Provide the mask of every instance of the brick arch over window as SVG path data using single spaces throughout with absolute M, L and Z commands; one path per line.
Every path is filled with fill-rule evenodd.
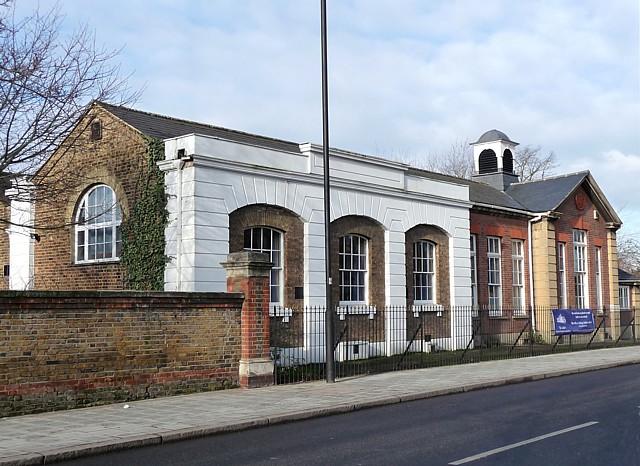
M 446 306 L 450 306 L 450 288 L 449 237 L 445 232 L 437 227 L 430 225 L 418 225 L 406 232 L 405 237 L 406 271 L 407 303 L 410 307 L 414 303 L 415 299 L 413 274 L 414 274 L 413 257 L 414 259 L 414 243 L 422 241 L 427 241 L 435 245 L 435 299 L 436 303 Z
M 331 224 L 331 253 L 332 285 L 332 302 L 335 307 L 340 301 L 339 276 L 339 260 L 340 238 L 349 235 L 355 235 L 367 239 L 368 278 L 368 287 L 367 304 L 383 309 L 385 305 L 385 265 L 384 242 L 384 227 L 373 219 L 361 216 L 346 216 L 334 220 Z
M 303 305 L 303 299 L 295 299 L 295 287 L 303 288 L 304 284 L 304 222 L 295 213 L 280 207 L 261 204 L 254 204 L 237 209 L 229 214 L 229 252 L 236 252 L 244 250 L 244 234 L 245 230 L 257 227 L 265 227 L 280 231 L 283 236 L 283 271 L 284 275 L 283 298 L 283 304 L 287 307 L 299 307 Z

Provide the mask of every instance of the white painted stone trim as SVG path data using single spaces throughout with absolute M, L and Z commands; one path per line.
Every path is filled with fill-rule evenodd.
M 341 320 L 345 320 L 345 315 L 364 315 L 368 314 L 371 320 L 375 318 L 376 312 L 376 307 L 371 305 L 343 304 L 342 303 L 335 309 L 340 319 Z

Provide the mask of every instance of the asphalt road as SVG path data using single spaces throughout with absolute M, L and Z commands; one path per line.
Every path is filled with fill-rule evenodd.
M 63 463 L 67 465 L 308 465 L 446 465 L 450 464 L 489 465 L 640 465 L 640 364 L 622 367 L 392 405 L 340 415 L 122 452 Z

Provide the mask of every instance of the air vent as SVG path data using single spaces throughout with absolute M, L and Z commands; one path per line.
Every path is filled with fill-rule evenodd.
M 512 152 L 508 149 L 505 149 L 503 153 L 503 170 L 504 172 L 513 173 L 513 156 Z
M 484 149 L 481 153 L 479 157 L 479 173 L 482 174 L 489 173 L 493 173 L 497 172 L 498 165 L 497 164 L 497 158 L 496 154 L 493 150 L 489 149 Z
M 90 126 L 91 132 L 91 140 L 98 140 L 102 139 L 102 122 L 99 120 L 95 121 L 93 121 Z

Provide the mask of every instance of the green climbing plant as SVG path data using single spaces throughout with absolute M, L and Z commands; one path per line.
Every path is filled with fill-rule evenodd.
M 140 174 L 137 185 L 137 192 L 128 216 L 124 218 L 121 226 L 122 238 L 121 264 L 125 274 L 125 284 L 127 288 L 137 290 L 164 290 L 164 268 L 168 259 L 164 252 L 165 242 L 164 230 L 168 220 L 167 201 L 164 185 L 164 175 L 157 165 L 157 162 L 164 159 L 164 142 L 151 137 L 144 136 L 146 143 L 147 165 Z

